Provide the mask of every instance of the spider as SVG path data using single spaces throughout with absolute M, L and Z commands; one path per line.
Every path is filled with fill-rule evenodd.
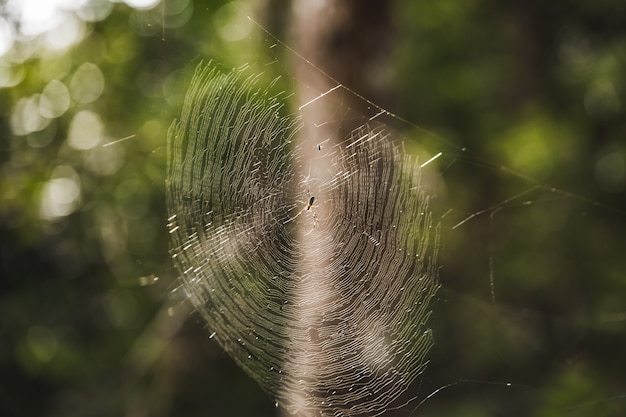
M 307 191 L 308 196 L 309 194 L 309 199 L 308 203 L 306 207 L 306 211 L 308 211 L 312 213 L 313 217 L 313 227 L 311 231 L 315 228 L 318 222 L 318 218 L 313 207 L 313 205 L 315 201 L 315 196 L 312 196 L 308 190 Z
M 301 209 L 292 217 L 284 222 L 285 224 L 293 221 L 297 219 L 301 215 L 306 212 L 312 213 L 313 218 L 313 225 L 311 230 L 307 234 L 311 233 L 315 228 L 318 222 L 318 218 L 313 207 L 315 201 L 315 197 L 311 195 L 307 189 L 307 193 L 309 197 L 308 203 Z

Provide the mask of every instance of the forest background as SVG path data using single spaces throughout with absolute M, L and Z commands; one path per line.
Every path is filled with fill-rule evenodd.
M 494 416 L 623 415 L 626 405 L 626 192 L 626 3 L 618 1 L 424 1 L 396 0 L 392 2 L 345 1 L 352 13 L 323 36 L 332 41 L 302 52 L 344 84 L 412 123 L 398 125 L 407 144 L 421 145 L 428 138 L 431 152 L 444 151 L 442 173 L 450 215 L 441 218 L 444 231 L 440 277 L 442 286 L 431 320 L 436 343 L 417 398 L 423 398 L 444 384 L 456 383 L 424 403 L 416 413 L 431 416 Z M 199 318 L 188 311 L 178 291 L 168 252 L 164 191 L 166 131 L 180 106 L 193 69 L 200 60 L 212 59 L 228 67 L 254 61 L 269 48 L 250 48 L 256 36 L 275 43 L 244 17 L 247 11 L 280 39 L 298 49 L 295 5 L 285 1 L 241 2 L 238 7 L 221 1 L 168 0 L 164 2 L 87 0 L 75 2 L 4 1 L 0 7 L 0 414 L 4 416 L 167 416 L 276 416 L 273 401 L 212 342 Z M 287 71 L 294 54 L 287 52 L 281 58 Z M 316 19 L 334 15 L 329 5 Z M 454 230 L 458 221 L 481 212 Z

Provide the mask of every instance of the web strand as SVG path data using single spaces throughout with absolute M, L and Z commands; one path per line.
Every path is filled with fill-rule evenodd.
M 431 302 L 438 288 L 437 269 L 439 226 L 433 222 L 428 199 L 420 186 L 420 165 L 389 142 L 389 133 L 382 127 L 361 126 L 342 143 L 325 150 L 331 162 L 328 180 L 300 176 L 307 164 L 293 140 L 301 125 L 298 117 L 282 113 L 281 96 L 272 94 L 247 67 L 222 75 L 211 65 L 200 65 L 192 82 L 179 120 L 172 124 L 168 137 L 167 200 L 172 256 L 190 301 L 206 321 L 213 339 L 284 408 L 292 413 L 354 416 L 377 415 L 392 407 L 425 369 L 428 353 L 434 341 L 427 326 Z

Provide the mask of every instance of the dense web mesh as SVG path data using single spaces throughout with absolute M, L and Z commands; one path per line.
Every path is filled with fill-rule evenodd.
M 285 114 L 282 95 L 271 94 L 272 82 L 267 85 L 247 67 L 223 74 L 210 64 L 197 67 L 179 119 L 172 124 L 168 136 L 167 201 L 172 256 L 189 299 L 207 323 L 211 337 L 287 411 L 304 415 L 352 416 L 380 414 L 394 405 L 423 371 L 433 336 L 427 326 L 431 301 L 438 287 L 436 267 L 439 227 L 433 223 L 420 180 L 420 166 L 390 142 L 385 127 L 364 125 L 352 132 L 344 142 L 321 150 L 332 161 L 324 178 L 312 178 L 306 167 L 311 163 L 294 141 L 302 125 L 298 116 Z

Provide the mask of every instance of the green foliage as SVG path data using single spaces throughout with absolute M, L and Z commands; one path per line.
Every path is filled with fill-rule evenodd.
M 440 163 L 446 188 L 434 204 L 453 211 L 443 219 L 451 226 L 484 208 L 495 208 L 446 233 L 441 276 L 444 291 L 433 315 L 435 350 L 419 396 L 423 397 L 442 385 L 462 378 L 514 382 L 512 387 L 462 382 L 427 401 L 417 413 L 428 415 L 623 415 L 624 370 L 626 269 L 624 264 L 626 188 L 626 81 L 626 3 L 617 1 L 500 2 L 484 0 L 423 2 L 399 0 L 395 3 L 393 75 L 398 115 L 442 134 L 453 146 L 435 140 L 428 151 L 447 150 Z M 181 301 L 168 293 L 176 287 L 168 254 L 164 191 L 166 130 L 180 106 L 195 65 L 210 58 L 228 67 L 264 60 L 255 55 L 267 46 L 249 22 L 224 1 L 168 1 L 149 10 L 135 10 L 123 4 L 93 1 L 100 11 L 88 20 L 83 12 L 67 11 L 65 31 L 18 40 L 0 59 L 0 325 L 0 415 L 274 415 L 273 403 L 211 343 L 204 341 L 201 326 L 189 319 Z M 494 278 L 496 304 L 491 303 L 490 273 Z M 524 197 L 499 205 L 519 193 Z

